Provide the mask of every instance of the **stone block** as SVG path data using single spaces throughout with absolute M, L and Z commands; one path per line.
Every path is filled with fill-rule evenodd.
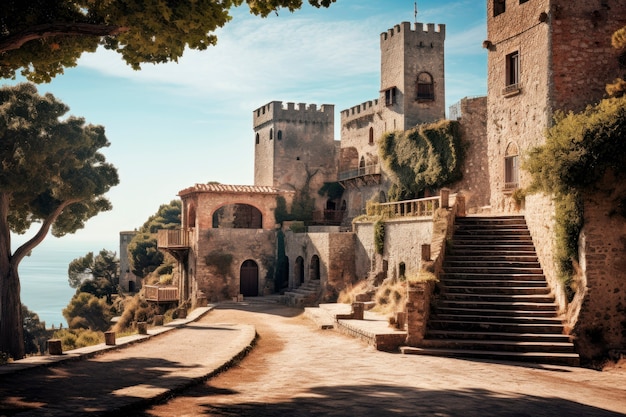
M 164 316 L 162 315 L 155 315 L 153 321 L 154 326 L 162 326 L 164 322 Z
M 63 354 L 62 347 L 62 343 L 61 339 L 49 339 L 47 343 L 48 345 L 48 353 L 51 355 L 61 355 Z
M 106 331 L 108 332 L 104 332 L 105 340 L 105 344 L 109 346 L 117 345 L 116 344 L 116 333 L 113 331 Z

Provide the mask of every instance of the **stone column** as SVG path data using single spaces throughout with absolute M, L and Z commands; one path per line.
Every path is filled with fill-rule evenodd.
M 434 286 L 434 281 L 428 281 L 409 283 L 407 290 L 407 301 L 406 306 L 407 318 L 407 335 L 406 344 L 409 346 L 419 346 L 425 335 L 430 311 L 430 301 Z

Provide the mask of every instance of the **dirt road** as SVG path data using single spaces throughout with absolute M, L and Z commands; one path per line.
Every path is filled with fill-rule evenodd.
M 221 305 L 209 314 L 208 319 L 216 323 L 254 324 L 259 335 L 258 344 L 247 357 L 236 366 L 216 377 L 136 416 L 291 416 L 482 416 L 613 416 L 626 415 L 626 368 L 616 368 L 603 372 L 580 368 L 507 364 L 422 356 L 412 356 L 379 352 L 357 340 L 330 330 L 319 330 L 297 310 L 278 305 L 252 303 Z

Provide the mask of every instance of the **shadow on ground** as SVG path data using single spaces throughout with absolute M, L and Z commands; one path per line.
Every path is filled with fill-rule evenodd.
M 202 410 L 198 415 L 221 417 L 271 417 L 279 416 L 302 417 L 333 416 L 337 417 L 368 416 L 384 417 L 403 416 L 487 417 L 491 416 L 520 417 L 556 416 L 560 415 L 606 417 L 624 416 L 617 413 L 559 398 L 522 395 L 505 395 L 492 391 L 477 389 L 441 391 L 379 385 L 317 387 L 299 397 L 280 402 L 228 404 L 228 396 L 237 393 L 227 389 L 211 387 L 208 383 L 202 388 L 186 393 L 185 397 L 189 398 L 191 393 L 197 400 L 189 400 L 201 405 L 195 411 Z M 135 417 L 148 417 L 153 415 L 148 411 L 131 415 Z M 222 396 L 219 400 L 214 396 Z

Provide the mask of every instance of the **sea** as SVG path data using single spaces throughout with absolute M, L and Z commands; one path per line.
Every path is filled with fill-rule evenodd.
M 119 246 L 115 246 L 116 242 L 89 242 L 72 240 L 71 236 L 60 238 L 49 236 L 26 257 L 22 260 L 18 268 L 21 286 L 21 302 L 39 316 L 40 321 L 45 322 L 47 328 L 63 326 L 68 327 L 62 312 L 77 291 L 69 286 L 67 273 L 70 262 L 75 259 L 84 256 L 89 252 L 97 253 L 103 249 L 111 250 L 119 254 Z M 13 252 L 21 240 L 14 237 L 12 241 Z

